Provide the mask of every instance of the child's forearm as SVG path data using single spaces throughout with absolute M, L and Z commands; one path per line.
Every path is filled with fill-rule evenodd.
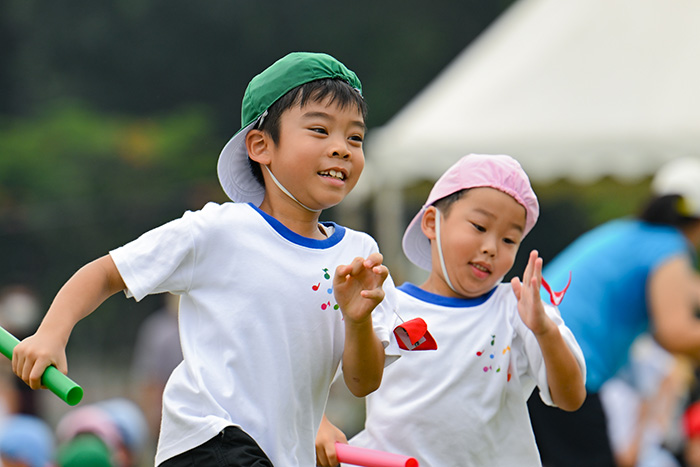
M 37 332 L 50 331 L 54 336 L 59 337 L 66 343 L 75 324 L 83 318 L 92 313 L 98 306 L 115 293 L 125 289 L 125 285 L 111 257 L 106 255 L 82 267 L 65 283 L 54 299 Z
M 384 347 L 374 332 L 371 317 L 360 323 L 350 323 L 346 321 L 345 330 L 345 345 L 343 355 L 343 377 L 348 388 L 356 397 L 362 397 L 376 390 L 380 385 L 383 373 L 384 361 Z
M 105 300 L 114 293 L 126 287 L 111 257 L 105 256 L 85 266 L 75 273 L 57 294 L 36 333 L 17 344 L 13 350 L 12 367 L 14 372 L 33 389 L 38 389 L 41 385 L 41 377 L 47 367 L 54 364 L 60 372 L 67 373 L 67 364 L 65 354 L 65 348 L 73 328 L 78 321 L 91 313 Z
M 548 385 L 554 403 L 560 408 L 567 411 L 577 410 L 582 404 L 586 396 L 583 374 L 578 363 L 557 327 L 553 326 L 546 332 L 536 336 L 543 355 L 546 368 Z

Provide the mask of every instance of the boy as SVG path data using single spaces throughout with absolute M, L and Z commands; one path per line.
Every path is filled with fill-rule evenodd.
M 365 108 L 358 77 L 334 58 L 325 54 L 291 53 L 252 79 L 245 92 L 242 108 L 242 129 L 225 145 L 218 162 L 218 176 L 225 191 L 235 203 L 211 204 L 144 234 L 140 238 L 81 268 L 59 292 L 36 334 L 17 345 L 13 358 L 13 371 L 36 390 L 45 367 L 51 364 L 66 372 L 65 346 L 72 327 L 111 295 L 121 290 L 139 300 L 148 294 L 170 292 L 180 296 L 179 324 L 184 360 L 174 371 L 164 391 L 162 424 L 156 457 L 157 466 L 308 466 L 314 463 L 314 441 L 331 381 L 341 360 L 346 383 L 357 397 L 377 389 L 384 369 L 384 345 L 390 339 L 384 321 L 394 302 L 385 300 L 382 285 L 389 275 L 375 242 L 368 236 L 331 223 L 319 223 L 320 211 L 339 203 L 355 185 L 364 166 L 363 147 Z
M 386 369 L 381 388 L 367 398 L 366 428 L 350 442 L 354 445 L 409 455 L 425 466 L 539 466 L 540 460 L 528 416 L 526 401 L 537 384 L 543 401 L 566 410 L 576 410 L 585 398 L 584 380 L 585 364 L 578 345 L 555 308 L 544 304 L 539 295 L 542 261 L 536 251 L 531 252 L 522 283 L 515 277 L 510 284 L 500 283 L 513 264 L 521 241 L 535 224 L 539 211 L 538 202 L 525 173 L 515 160 L 507 156 L 471 155 L 464 157 L 446 171 L 433 187 L 426 203 L 407 228 L 403 241 L 404 252 L 413 263 L 430 272 L 428 279 L 420 287 L 407 283 L 398 288 L 399 313 L 404 320 L 423 317 L 437 344 L 437 351 L 402 352 L 401 358 Z M 322 466 L 336 465 L 334 441 L 344 441 L 344 436 L 324 418 L 317 440 L 317 458 Z

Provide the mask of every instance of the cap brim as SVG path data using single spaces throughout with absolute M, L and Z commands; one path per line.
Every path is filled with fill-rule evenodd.
M 250 203 L 259 206 L 263 201 L 265 189 L 255 178 L 250 168 L 245 140 L 247 133 L 254 127 L 255 121 L 242 129 L 233 136 L 224 147 L 219 157 L 217 171 L 220 183 L 225 193 L 235 202 Z
M 429 239 L 424 234 L 421 227 L 422 219 L 425 210 L 424 206 L 414 217 L 407 227 L 403 237 L 402 244 L 404 253 L 409 260 L 417 266 L 427 271 L 431 270 L 432 266 L 431 247 Z

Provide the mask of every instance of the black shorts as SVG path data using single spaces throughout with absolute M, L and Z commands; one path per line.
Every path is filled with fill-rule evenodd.
M 545 405 L 541 400 L 538 394 L 534 392 L 528 402 L 528 407 L 535 437 L 544 467 L 614 467 L 615 463 L 607 431 L 607 422 L 600 399 L 597 393 L 589 393 L 581 408 L 573 412 L 567 412 L 563 410 Z
M 159 467 L 275 467 L 253 438 L 238 427 L 228 426 L 213 438 L 201 445 L 167 460 L 160 464 Z

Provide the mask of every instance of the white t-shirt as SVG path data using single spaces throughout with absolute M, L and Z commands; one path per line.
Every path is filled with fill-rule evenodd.
M 309 239 L 296 234 L 252 205 L 232 203 L 219 204 L 209 203 L 201 211 L 185 213 L 183 217 L 146 233 L 131 243 L 110 252 L 128 288 L 127 295 L 139 300 L 149 294 L 168 291 L 180 295 L 179 326 L 184 360 L 173 372 L 164 391 L 162 425 L 156 457 L 156 464 L 208 441 L 226 426 L 237 425 L 253 437 L 275 465 L 290 467 L 315 465 L 314 439 L 325 407 L 329 386 L 341 360 L 344 343 L 344 325 L 333 295 L 332 280 L 336 267 L 379 250 L 371 236 L 329 223 L 325 226 L 334 231 L 326 240 Z M 386 298 L 373 313 L 375 332 L 386 345 L 389 340 L 388 324 L 396 302 L 393 284 L 389 278 L 385 283 Z
M 405 284 L 398 288 L 399 314 L 404 321 L 419 317 L 424 320 L 438 347 L 435 351 L 401 351 L 401 358 L 386 368 L 380 388 L 366 398 L 367 414 L 365 429 L 351 440 L 349 444 L 415 457 L 422 467 L 454 467 L 477 466 L 503 467 L 540 466 L 541 462 L 530 423 L 526 402 L 536 385 L 540 388 L 540 395 L 545 403 L 553 405 L 548 388 L 543 358 L 535 337 L 518 315 L 516 299 L 510 284 L 504 283 L 495 288 L 491 293 L 476 299 L 458 299 L 431 294 L 411 284 Z M 578 344 L 554 307 L 545 304 L 546 313 L 555 321 L 585 374 L 585 363 Z

